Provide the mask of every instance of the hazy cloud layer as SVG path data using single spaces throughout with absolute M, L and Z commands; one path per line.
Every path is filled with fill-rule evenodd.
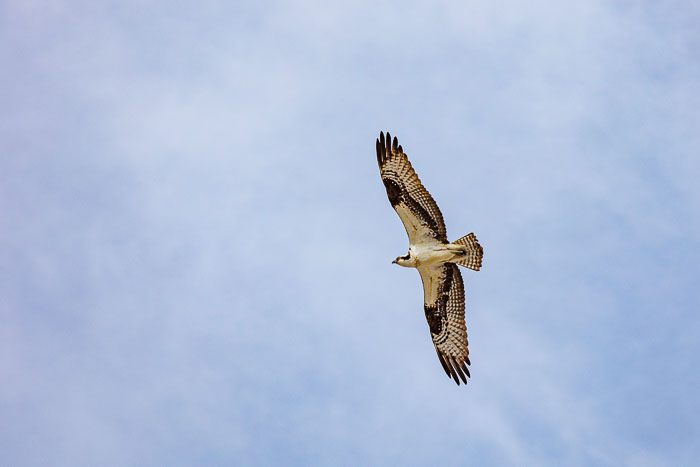
M 274 3 L 70 2 L 21 2 L 0 6 L 0 85 L 0 319 L 0 460 L 3 465 L 280 465 L 434 464 L 459 465 L 688 465 L 697 459 L 700 273 L 700 126 L 698 9 L 685 2 L 587 2 L 582 5 L 440 2 L 282 2 Z M 389 264 L 408 247 L 403 227 L 389 205 L 376 168 L 373 142 L 381 128 L 398 136 L 420 176 L 442 208 L 451 240 L 474 230 L 485 249 L 484 270 L 465 274 L 473 378 L 468 387 L 457 388 L 444 374 L 432 348 L 422 309 L 422 291 L 418 274 Z

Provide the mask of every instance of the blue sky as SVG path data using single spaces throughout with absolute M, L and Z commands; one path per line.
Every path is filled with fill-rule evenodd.
M 691 465 L 699 457 L 700 275 L 700 33 L 700 9 L 691 2 L 316 2 L 26 2 L 0 3 L 0 209 L 0 465 L 640 465 Z M 443 210 L 451 240 L 475 231 L 486 251 L 481 272 L 464 271 L 473 380 L 462 388 L 446 378 L 430 343 L 418 273 L 390 264 L 408 248 L 405 232 L 387 200 L 376 166 L 374 141 L 381 129 L 397 135 L 421 178 Z

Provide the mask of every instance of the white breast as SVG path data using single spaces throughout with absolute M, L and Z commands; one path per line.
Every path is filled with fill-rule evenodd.
M 441 243 L 436 240 L 434 241 L 436 242 L 428 244 L 422 243 L 411 245 L 409 249 L 411 256 L 417 259 L 419 265 L 426 265 L 440 264 L 446 262 L 452 258 L 454 254 Z

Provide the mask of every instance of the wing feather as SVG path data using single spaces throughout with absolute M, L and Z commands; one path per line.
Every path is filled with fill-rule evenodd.
M 445 263 L 437 267 L 418 269 L 424 284 L 425 301 L 424 307 L 433 342 L 440 361 L 447 375 L 459 385 L 461 381 L 467 384 L 467 378 L 471 376 L 468 367 L 470 365 L 467 332 L 465 320 L 465 297 L 463 280 L 458 266 L 452 263 Z
M 381 176 L 391 204 L 400 216 L 408 235 L 410 243 L 414 244 L 419 241 L 447 243 L 447 234 L 443 217 L 435 201 L 419 179 L 396 137 L 392 139 L 388 132 L 384 138 L 384 133 L 380 131 L 380 138 L 376 140 L 377 158 Z

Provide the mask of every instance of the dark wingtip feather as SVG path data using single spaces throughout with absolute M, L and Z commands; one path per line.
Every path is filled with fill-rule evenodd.
M 451 357 L 451 361 L 452 365 L 461 379 L 465 384 L 467 384 L 467 380 L 459 365 L 454 357 Z
M 397 151 L 398 147 L 398 140 L 396 136 L 394 136 L 393 140 L 392 151 L 395 152 Z
M 458 376 L 449 358 L 446 358 L 445 360 L 450 371 L 451 376 L 458 386 L 460 385 L 460 381 Z
M 467 365 L 464 361 L 462 364 L 462 368 L 465 373 L 468 376 L 466 377 L 471 377 L 469 369 L 467 366 Z
M 451 378 L 451 375 L 447 365 L 440 351 L 435 346 L 437 354 L 439 358 L 439 360 L 446 374 Z
M 465 357 L 465 361 L 458 363 L 458 361 L 455 357 L 444 355 L 440 351 L 436 346 L 435 348 L 440 362 L 445 372 L 450 379 L 453 379 L 458 386 L 460 385 L 460 379 L 465 385 L 469 383 L 467 379 L 471 377 L 470 372 L 467 366 L 469 358 Z

